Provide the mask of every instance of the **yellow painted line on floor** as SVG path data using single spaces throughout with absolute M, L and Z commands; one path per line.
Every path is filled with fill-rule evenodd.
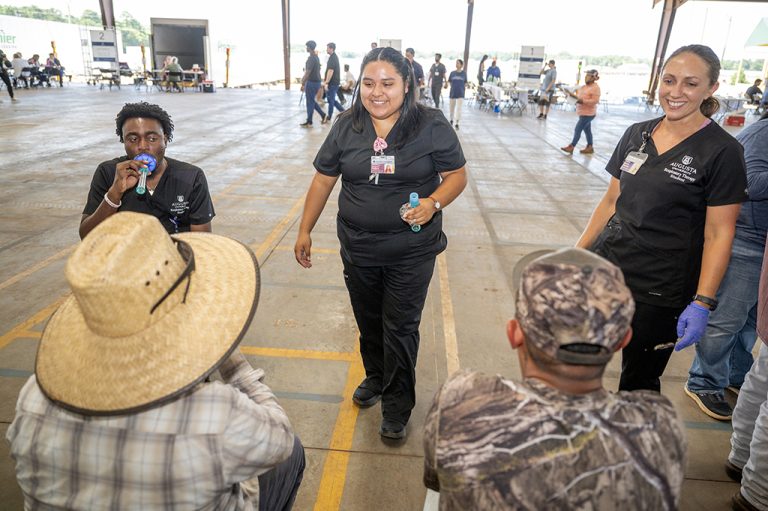
M 326 455 L 317 498 L 314 507 L 314 511 L 336 511 L 340 509 L 346 478 L 348 465 L 359 408 L 351 400 L 352 395 L 356 388 L 365 376 L 365 371 L 358 352 L 350 364 L 343 396 L 330 444 L 330 449 Z
M 0 337 L 0 349 L 4 348 L 7 344 L 20 337 L 26 337 L 33 332 L 37 338 L 42 334 L 35 331 L 31 331 L 30 328 L 44 320 L 56 310 L 66 298 L 66 295 L 39 311 L 1 336 Z
M 27 331 L 19 332 L 17 334 L 17 338 L 37 339 L 41 338 L 42 334 L 42 331 L 26 330 Z
M 72 245 L 54 254 L 40 262 L 8 279 L 0 284 L 0 290 L 1 290 L 25 278 L 35 272 L 45 267 L 54 261 L 68 255 L 77 245 Z
M 441 294 L 441 302 L 444 337 L 448 375 L 452 374 L 460 368 L 455 322 L 455 318 L 453 308 L 448 275 L 447 258 L 444 252 L 437 256 L 438 272 Z
M 287 228 L 290 223 L 299 212 L 304 204 L 305 194 L 294 203 L 294 204 L 289 211 L 279 223 L 275 227 L 263 242 L 255 250 L 256 257 L 261 262 L 263 256 L 267 251 L 276 241 L 280 237 L 284 235 Z
M 311 254 L 330 254 L 334 255 L 339 254 L 339 249 L 318 248 L 313 246 L 311 249 Z M 288 251 L 293 252 L 294 248 L 292 246 L 280 245 L 274 249 L 280 251 Z
M 336 352 L 309 350 L 246 346 L 241 346 L 240 349 L 244 354 L 269 357 L 310 359 L 351 362 L 359 358 L 359 354 L 352 352 Z

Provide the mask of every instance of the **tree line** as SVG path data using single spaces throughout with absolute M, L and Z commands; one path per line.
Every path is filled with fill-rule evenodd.
M 0 5 L 0 15 L 13 16 L 91 26 L 102 27 L 101 15 L 93 10 L 86 10 L 79 16 L 64 14 L 58 9 L 52 8 L 45 9 L 37 6 L 18 6 Z M 128 12 L 123 12 L 116 22 L 116 26 L 121 32 L 123 46 L 149 45 L 149 30 L 137 20 Z

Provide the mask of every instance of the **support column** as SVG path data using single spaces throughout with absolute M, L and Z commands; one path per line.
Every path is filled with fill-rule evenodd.
M 285 90 L 290 90 L 291 85 L 290 66 L 290 0 L 281 0 L 282 14 L 283 47 L 284 65 L 284 70 Z
M 464 56 L 464 70 L 468 78 L 469 76 L 468 65 L 471 34 L 472 19 L 473 15 L 474 0 L 468 0 L 467 22 L 466 29 L 465 41 Z
M 101 12 L 102 22 L 104 29 L 108 29 L 115 28 L 115 22 L 114 9 L 112 0 L 99 0 L 100 8 Z
M 645 92 L 648 104 L 654 104 L 655 100 L 656 91 L 658 84 L 660 72 L 663 66 L 668 43 L 674 21 L 675 14 L 678 7 L 683 4 L 686 0 L 663 0 L 664 4 L 656 47 L 653 60 L 650 79 L 648 88 Z M 654 0 L 654 5 L 659 2 L 662 0 Z

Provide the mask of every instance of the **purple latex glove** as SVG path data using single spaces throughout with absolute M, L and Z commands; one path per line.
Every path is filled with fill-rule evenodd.
M 675 346 L 674 350 L 679 351 L 691 345 L 699 342 L 707 327 L 710 310 L 692 301 L 678 318 L 677 329 L 678 341 Z

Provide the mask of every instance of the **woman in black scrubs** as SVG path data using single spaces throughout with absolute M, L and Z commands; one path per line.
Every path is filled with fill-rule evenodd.
M 446 249 L 447 241 L 442 229 L 442 210 L 460 194 L 466 185 L 465 159 L 456 134 L 442 113 L 417 103 L 418 88 L 414 80 L 412 67 L 401 53 L 391 48 L 376 48 L 364 57 L 352 107 L 339 116 L 314 160 L 316 173 L 308 191 L 295 248 L 295 259 L 305 268 L 311 267 L 311 233 L 339 176 L 342 180 L 337 227 L 345 278 L 360 335 L 360 351 L 367 376 L 354 393 L 353 402 L 362 407 L 371 406 L 381 399 L 383 418 L 379 434 L 384 438 L 402 439 L 415 401 L 415 369 L 419 340 L 419 324 L 437 254 Z M 420 204 L 401 218 L 399 210 L 413 192 L 419 193 Z M 421 226 L 417 233 L 410 227 Z
M 719 59 L 710 48 L 699 44 L 679 48 L 668 58 L 662 72 L 658 98 L 665 114 L 662 118 L 634 124 L 625 132 L 606 167 L 612 177 L 607 191 L 593 213 L 576 246 L 594 251 L 620 266 L 636 301 L 632 340 L 623 351 L 620 390 L 647 389 L 660 392 L 660 378 L 672 353 L 699 341 L 706 327 L 709 313 L 718 304 L 714 298 L 728 263 L 740 203 L 747 199 L 745 166 L 742 146 L 709 117 L 720 107 L 713 95 L 717 89 L 720 67 Z

